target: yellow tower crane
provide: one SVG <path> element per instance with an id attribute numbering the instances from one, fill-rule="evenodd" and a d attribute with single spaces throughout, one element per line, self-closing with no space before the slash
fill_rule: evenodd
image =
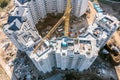
<path id="1" fill-rule="evenodd" d="M 40 42 L 35 48 L 33 52 L 34 53 L 36 53 L 37 50 L 42 44 L 46 39 L 50 38 L 50 37 L 57 28 L 59 25 L 60 27 L 60 25 L 64 20 L 65 22 L 64 31 L 64 35 L 67 36 L 69 35 L 69 25 L 70 17 L 70 13 L 72 9 L 71 2 L 71 0 L 67 0 L 67 6 L 65 12 L 63 16 L 55 25 L 48 33 Z"/>
<path id="2" fill-rule="evenodd" d="M 65 12 L 65 16 L 64 14 L 65 18 L 65 23 L 64 30 L 65 28 L 64 32 L 65 30 L 64 35 L 67 36 L 69 35 L 69 25 L 70 17 L 70 13 L 72 8 L 71 7 L 71 0 L 68 0 L 67 5 L 66 11 Z"/>

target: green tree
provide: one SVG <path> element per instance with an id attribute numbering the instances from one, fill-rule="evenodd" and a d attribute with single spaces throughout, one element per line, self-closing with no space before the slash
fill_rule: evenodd
<path id="1" fill-rule="evenodd" d="M 0 7 L 3 8 L 7 6 L 10 0 L 0 0 Z"/>

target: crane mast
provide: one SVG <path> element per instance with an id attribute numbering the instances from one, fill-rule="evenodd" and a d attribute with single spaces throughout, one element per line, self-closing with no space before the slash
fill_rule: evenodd
<path id="1" fill-rule="evenodd" d="M 34 53 L 36 53 L 37 49 L 41 46 L 45 39 L 50 38 L 51 34 L 55 31 L 60 24 L 64 21 L 65 17 L 63 16 L 57 23 L 56 25 L 55 23 L 55 25 L 48 33 L 40 42 L 35 48 L 33 52 Z"/>
<path id="2" fill-rule="evenodd" d="M 64 28 L 65 30 L 64 35 L 67 36 L 69 35 L 69 24 L 70 18 L 71 6 L 71 0 L 68 0 L 67 5 L 67 7 L 65 13 L 65 24 Z"/>
<path id="3" fill-rule="evenodd" d="M 60 25 L 64 20 L 65 22 L 64 31 L 64 35 L 67 36 L 69 35 L 69 25 L 70 17 L 70 13 L 72 9 L 71 4 L 71 0 L 67 0 L 67 6 L 65 12 L 63 16 L 55 25 L 48 33 L 40 42 L 35 48 L 33 52 L 33 53 L 37 53 L 36 52 L 39 47 L 41 47 L 41 46 L 44 42 L 44 40 L 50 38 L 50 37 L 54 32 L 57 28 L 59 25 L 60 27 Z"/>

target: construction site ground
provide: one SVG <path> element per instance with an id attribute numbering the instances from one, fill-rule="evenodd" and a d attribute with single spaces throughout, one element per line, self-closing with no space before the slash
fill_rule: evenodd
<path id="1" fill-rule="evenodd" d="M 18 67 L 14 67 L 17 66 L 13 63 L 16 58 L 17 60 L 16 55 L 19 59 L 20 56 L 17 56 L 17 49 L 6 36 L 3 32 L 2 27 L 2 25 L 6 23 L 8 18 L 8 14 L 11 13 L 9 12 L 15 8 L 14 5 L 13 1 L 15 0 L 11 0 L 11 1 L 6 8 L 0 10 L 0 36 L 1 34 L 0 41 L 0 77 L 1 77 L 0 79 L 5 80 L 17 80 L 17 77 L 15 73 L 13 72 L 16 72 L 17 68 Z M 47 29 L 49 31 L 62 16 L 64 14 L 58 14 L 57 17 L 53 15 L 49 14 L 48 13 L 48 17 L 44 20 L 39 22 L 38 24 L 42 24 L 40 25 L 36 25 L 40 27 L 36 27 L 38 28 L 38 32 L 41 28 L 43 32 Z M 71 21 L 73 22 L 73 26 L 72 24 L 71 28 L 77 26 L 82 25 L 80 26 L 84 27 L 84 24 L 87 23 L 83 17 L 82 19 L 81 17 L 81 20 L 77 22 L 77 20 Z M 82 21 L 85 21 L 84 23 L 80 24 L 81 23 L 78 23 Z M 30 70 L 34 67 L 30 66 L 28 66 L 32 68 L 30 69 L 29 67 L 30 71 L 32 71 Z M 75 19 L 74 17 L 71 18 Z M 22 64 L 22 65 L 26 65 L 24 64 Z M 21 57 L 20 60 L 22 59 Z M 21 66 L 21 62 L 20 64 Z M 37 78 L 35 79 L 37 80 Z M 36 74 L 37 76 L 37 73 Z M 34 76 L 33 77 L 34 79 Z"/>
<path id="2" fill-rule="evenodd" d="M 119 66 L 115 66 L 116 71 L 118 78 L 118 80 L 120 80 L 120 64 Z"/>
<path id="3" fill-rule="evenodd" d="M 0 30 L 0 37 L 1 35 L 0 40 L 0 80 L 9 80 L 13 78 L 15 80 L 17 80 L 14 74 L 13 73 L 14 69 L 15 71 L 17 67 L 15 69 L 14 66 L 11 64 L 12 62 L 16 57 L 17 50 L 16 48 L 11 42 L 5 35 L 2 30 L 1 28 Z M 6 8 L 6 9 L 0 11 L 0 25 L 1 25 L 7 22 L 8 13 L 10 12 L 9 9 L 14 9 L 13 3 L 12 1 L 14 0 L 11 0 L 10 5 L 8 6 L 11 6 Z M 111 6 L 111 5 L 101 4 L 102 8 L 107 10 L 106 11 L 108 14 L 108 12 L 116 16 L 120 16 L 117 14 L 120 14 L 120 12 L 118 11 L 119 9 L 118 10 L 119 6 L 120 5 L 115 5 L 113 4 L 112 6 L 116 6 L 113 8 L 119 12 L 114 11 Z M 114 42 L 116 41 L 117 45 L 120 46 L 119 43 L 120 45 L 120 40 L 119 42 L 120 36 L 120 32 L 118 31 L 112 36 L 114 37 L 110 40 Z M 48 31 L 52 28 L 52 24 L 53 26 L 58 20 L 61 16 L 59 17 L 55 21 L 53 20 L 49 20 L 49 19 L 46 21 L 51 23 L 46 23 L 50 26 L 51 26 L 50 28 L 48 27 L 49 28 Z M 118 75 L 119 78 L 120 74 L 119 76 L 120 71 L 120 67 L 116 66 L 115 68 L 116 68 Z M 87 24 L 89 24 L 93 23 L 91 22 L 94 19 L 91 19 L 87 21 L 91 21 Z M 95 70 L 95 67 L 93 67 L 94 68 L 90 69 L 90 70 L 92 73 L 94 69 Z M 35 75 L 35 71 L 31 73 L 34 75 L 34 76 L 38 74 L 37 72 Z M 96 66 L 96 68 L 98 71 L 96 71 L 98 74 L 99 76 L 99 71 L 98 69 Z M 82 18 L 82 22 L 84 19 L 85 18 Z M 43 22 L 41 21 L 39 24 L 40 24 Z M 99 67 L 102 67 L 98 65 L 96 65 Z M 42 25 L 45 26 L 46 22 L 45 24 Z M 90 6 L 92 6 L 91 3 Z M 103 74 L 102 74 L 103 76 L 105 75 Z M 44 28 L 43 31 L 44 33 Z M 98 64 L 97 61 L 96 63 Z M 116 8 L 117 6 L 118 8 Z M 80 25 L 79 23 L 78 25 Z M 99 64 L 101 64 L 100 62 Z M 108 68 L 107 70 L 109 70 Z M 83 24 L 82 25 L 83 27 Z M 40 28 L 41 30 L 41 27 Z M 21 66 L 21 63 L 20 64 Z"/>
<path id="4" fill-rule="evenodd" d="M 1 65 L 0 64 L 0 80 L 10 80 L 9 76 L 7 75 L 6 70 L 5 72 Z"/>
<path id="5" fill-rule="evenodd" d="M 113 35 L 109 41 L 108 40 L 108 44 L 111 44 L 116 45 L 120 50 L 120 31 L 118 29 Z"/>
<path id="6" fill-rule="evenodd" d="M 43 37 L 49 32 L 47 31 L 51 31 L 50 30 L 57 22 L 62 16 L 64 14 L 55 14 L 57 15 L 53 14 L 47 14 L 47 17 L 44 19 L 39 21 L 37 25 L 36 23 L 36 27 L 40 35 Z M 46 32 L 46 33 L 45 34 L 45 32 Z"/>
<path id="7" fill-rule="evenodd" d="M 87 13 L 87 18 L 86 18 L 89 26 L 90 25 L 94 22 L 94 20 L 95 16 L 97 12 L 96 11 L 94 8 L 93 4 L 91 4 L 93 3 L 89 1 L 89 11 Z"/>
<path id="8" fill-rule="evenodd" d="M 98 0 L 102 8 L 105 12 L 106 13 L 110 14 L 116 17 L 120 20 L 120 3 L 116 3 L 108 2 L 110 0 L 106 1 L 108 0 Z M 117 30 L 113 35 L 109 41 L 108 40 L 108 44 L 112 44 L 117 46 L 119 49 L 120 51 L 120 30 Z M 120 80 L 120 65 L 116 66 L 115 67 L 118 78 L 118 80 Z"/>
<path id="9" fill-rule="evenodd" d="M 12 63 L 12 62 L 15 58 L 17 49 L 16 48 L 11 42 L 5 35 L 2 30 L 1 28 L 0 31 L 0 37 L 1 35 L 0 40 L 0 65 L 2 68 L 1 67 L 2 71 L 5 71 L 7 73 L 5 75 L 1 75 L 3 76 L 7 78 L 7 79 L 11 79 L 13 76 L 13 68 L 14 68 L 11 63 Z M 3 80 L 5 80 L 4 78 Z"/>
<path id="10" fill-rule="evenodd" d="M 8 16 L 11 11 L 15 8 L 14 4 L 14 0 L 10 0 L 9 4 L 4 8 L 2 8 L 4 9 L 0 8 L 0 26 L 1 28 L 3 24 L 7 23 Z"/>
<path id="11" fill-rule="evenodd" d="M 47 17 L 44 19 L 39 21 L 37 25 L 36 26 L 37 29 L 40 35 L 43 37 L 50 31 L 57 22 L 63 15 L 64 14 L 55 14 L 57 15 L 53 14 L 47 14 Z M 76 37 L 83 32 L 85 32 L 86 29 L 89 24 L 88 23 L 87 18 L 86 20 L 86 15 L 84 15 L 80 18 L 76 18 L 75 16 L 71 15 L 70 19 L 69 34 L 69 35 L 73 33 L 74 33 L 72 37 Z M 58 27 L 51 36 L 52 37 L 59 37 L 64 36 L 64 20 L 63 23 L 59 26 Z M 82 29 L 81 31 L 79 30 Z"/>
<path id="12" fill-rule="evenodd" d="M 48 78 L 44 80 L 118 80 L 118 78 L 114 68 L 114 66 L 112 66 L 112 64 L 108 61 L 110 60 L 103 60 L 100 55 L 97 57 L 97 58 L 88 70 L 84 70 L 83 72 L 80 72 L 72 70 L 66 70 L 62 71 L 58 69 L 59 70 L 55 70 L 51 76 Z"/>
<path id="13" fill-rule="evenodd" d="M 110 0 L 98 0 L 99 3 L 101 7 L 104 11 L 106 13 L 112 15 L 116 17 L 120 20 L 120 3 L 113 3 L 108 1 Z"/>
<path id="14" fill-rule="evenodd" d="M 39 74 L 41 73 L 38 73 L 38 71 L 34 65 L 33 65 L 32 61 L 28 58 L 26 54 L 17 50 L 17 49 L 12 43 L 6 36 L 3 32 L 1 28 L 0 29 L 0 37 L 1 35 L 0 40 L 0 80 L 20 80 L 18 79 L 23 80 L 25 80 L 26 76 L 29 76 L 30 75 L 32 79 L 32 80 L 35 79 L 33 80 L 38 80 Z"/>
<path id="15" fill-rule="evenodd" d="M 10 0 L 9 4 L 4 8 L 2 8 L 4 9 L 0 8 L 0 80 L 11 80 L 12 78 L 16 80 L 14 77 L 13 72 L 13 67 L 11 65 L 12 60 L 14 60 L 14 57 L 15 59 L 17 49 L 16 48 L 6 36 L 3 32 L 2 27 L 4 26 L 2 25 L 6 23 L 8 18 L 8 14 L 9 14 L 11 10 L 13 10 L 15 6 L 14 5 L 14 0 Z"/>

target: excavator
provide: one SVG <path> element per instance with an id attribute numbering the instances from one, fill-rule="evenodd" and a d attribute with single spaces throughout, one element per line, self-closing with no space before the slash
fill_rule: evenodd
<path id="1" fill-rule="evenodd" d="M 112 49 L 113 43 L 107 43 L 105 46 L 108 51 L 109 51 L 111 60 L 114 65 L 119 65 L 120 63 L 120 52 L 116 51 L 114 46 L 114 50 L 113 47 Z"/>
<path id="2" fill-rule="evenodd" d="M 67 0 L 67 6 L 64 14 L 60 20 L 59 18 L 59 20 L 54 26 L 48 33 L 48 34 L 44 37 L 43 38 L 40 42 L 35 48 L 33 52 L 33 53 L 37 53 L 36 52 L 41 45 L 43 44 L 46 39 L 50 38 L 50 37 L 58 27 L 59 26 L 60 26 L 63 21 L 65 21 L 64 32 L 64 36 L 68 37 L 69 33 L 69 27 L 70 15 L 72 8 L 71 4 L 71 0 Z"/>

